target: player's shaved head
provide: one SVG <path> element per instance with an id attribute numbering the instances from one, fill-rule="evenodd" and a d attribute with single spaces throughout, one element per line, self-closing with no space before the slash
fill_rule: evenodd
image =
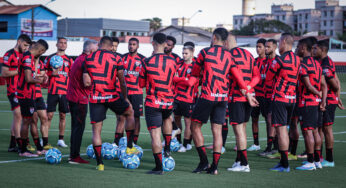
<path id="1" fill-rule="evenodd" d="M 165 43 L 167 39 L 167 36 L 163 33 L 158 33 L 154 34 L 153 38 L 153 42 L 155 42 L 157 44 L 161 44 L 161 45 Z"/>
<path id="2" fill-rule="evenodd" d="M 229 34 L 227 30 L 224 28 L 218 28 L 214 30 L 213 34 L 217 40 L 225 42 L 223 41 L 226 41 Z"/>
<path id="3" fill-rule="evenodd" d="M 281 36 L 281 40 L 285 41 L 286 44 L 289 45 L 293 46 L 294 40 L 293 35 L 290 33 L 283 33 Z"/>
<path id="4" fill-rule="evenodd" d="M 108 36 L 103 36 L 100 41 L 100 48 L 102 49 L 111 51 L 112 50 L 113 42 L 112 38 Z"/>
<path id="5" fill-rule="evenodd" d="M 236 38 L 233 34 L 229 33 L 226 41 L 225 42 L 225 48 L 228 50 L 230 50 L 236 47 L 237 47 L 237 45 Z"/>
<path id="6" fill-rule="evenodd" d="M 280 38 L 279 45 L 279 51 L 281 55 L 286 52 L 289 51 L 291 51 L 293 46 L 294 40 L 293 35 L 290 33 L 283 33 Z"/>

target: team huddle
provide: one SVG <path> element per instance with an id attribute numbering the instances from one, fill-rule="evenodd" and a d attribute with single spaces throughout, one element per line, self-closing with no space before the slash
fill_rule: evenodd
<path id="1" fill-rule="evenodd" d="M 249 51 L 237 46 L 236 38 L 224 28 L 218 28 L 213 31 L 211 46 L 201 50 L 197 57 L 193 56 L 195 48 L 194 42 L 185 42 L 183 49 L 182 58 L 172 52 L 176 42 L 175 38 L 159 32 L 152 36 L 153 55 L 147 58 L 138 53 L 139 41 L 136 37 L 128 41 L 128 53 L 123 55 L 116 52 L 120 41 L 115 37 L 102 37 L 100 41 L 86 40 L 83 46 L 83 52 L 75 61 L 65 54 L 67 38 L 57 38 L 57 53 L 50 55 L 42 62 L 40 58 L 48 48 L 47 42 L 43 40 L 33 41 L 26 35 L 19 36 L 16 46 L 5 54 L 1 75 L 7 78 L 7 93 L 13 113 L 13 120 L 9 152 L 18 152 L 21 157 L 37 157 L 53 147 L 48 142 L 48 134 L 57 105 L 59 105 L 59 138 L 57 146 L 66 147 L 64 139 L 66 113 L 71 113 L 70 164 L 90 163 L 80 157 L 80 150 L 89 104 L 90 120 L 92 127 L 92 144 L 97 164 L 97 170 L 104 171 L 104 165 L 101 152 L 102 148 L 101 131 L 108 109 L 115 113 L 117 118 L 113 145 L 117 145 L 126 131 L 126 155 L 134 155 L 140 152 L 136 147 L 140 132 L 140 117 L 144 114 L 151 141 L 155 167 L 147 173 L 164 175 L 162 160 L 171 156 L 171 139 L 176 138 L 180 144 L 179 152 L 186 152 L 192 149 L 192 140 L 197 150 L 200 161 L 192 173 L 218 174 L 218 163 L 225 150 L 225 145 L 228 132 L 228 124 L 232 125 L 236 140 L 236 158 L 234 164 L 226 170 L 236 172 L 250 172 L 247 151 L 260 151 L 258 129 L 260 113 L 265 118 L 267 137 L 267 148 L 258 155 L 281 159 L 271 171 L 290 172 L 289 160 L 297 158 L 296 152 L 299 137 L 298 126 L 299 121 L 304 139 L 307 159 L 297 170 L 313 170 L 324 167 L 334 167 L 333 152 L 333 133 L 332 129 L 336 108 L 344 109 L 340 96 L 340 82 L 336 74 L 334 62 L 328 57 L 329 43 L 310 37 L 299 40 L 296 51 L 292 52 L 294 41 L 292 34 L 283 33 L 279 41 L 259 39 L 256 46 L 258 57 L 254 58 Z M 213 160 L 209 163 L 201 127 L 210 120 L 213 142 Z M 252 118 L 254 145 L 247 149 L 246 123 Z M 44 100 L 41 91 L 43 87 L 48 89 L 47 106 Z M 35 144 L 36 152 L 29 144 L 29 128 Z M 37 124 L 39 118 L 41 123 L 42 144 L 40 142 Z M 323 139 L 325 141 L 326 159 L 322 155 Z M 182 142 L 182 116 L 185 124 Z M 55 65 L 58 60 L 64 62 L 59 66 Z M 143 88 L 147 90 L 143 102 Z M 280 55 L 275 54 L 278 48 Z"/>

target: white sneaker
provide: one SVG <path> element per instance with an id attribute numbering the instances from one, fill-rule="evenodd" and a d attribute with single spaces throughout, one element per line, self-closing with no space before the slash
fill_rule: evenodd
<path id="1" fill-rule="evenodd" d="M 247 149 L 247 151 L 259 151 L 261 149 L 260 145 L 257 145 L 253 144 L 252 146 Z"/>
<path id="2" fill-rule="evenodd" d="M 233 167 L 226 169 L 228 170 L 237 166 L 240 166 L 240 161 L 236 162 L 234 162 L 232 166 Z"/>
<path id="3" fill-rule="evenodd" d="M 321 162 L 314 162 L 316 169 L 322 169 L 322 165 Z"/>
<path id="4" fill-rule="evenodd" d="M 249 165 L 243 166 L 239 164 L 239 165 L 236 166 L 232 168 L 228 168 L 227 170 L 229 171 L 238 172 L 250 172 L 250 170 Z"/>
<path id="5" fill-rule="evenodd" d="M 181 130 L 179 127 L 177 130 L 173 130 L 172 133 L 172 138 L 171 136 L 172 140 L 174 138 L 179 134 L 181 134 Z"/>
<path id="6" fill-rule="evenodd" d="M 43 140 L 44 139 L 40 138 L 40 144 L 43 148 Z"/>
<path id="7" fill-rule="evenodd" d="M 187 151 L 192 149 L 192 145 L 191 144 L 187 144 L 186 149 Z"/>
<path id="8" fill-rule="evenodd" d="M 296 168 L 296 170 L 304 170 L 305 171 L 316 170 L 316 167 L 314 163 L 307 162 L 307 163 L 301 166 Z"/>
<path id="9" fill-rule="evenodd" d="M 178 151 L 179 152 L 186 152 L 188 150 L 183 146 L 182 145 Z"/>
<path id="10" fill-rule="evenodd" d="M 224 154 L 226 151 L 225 147 L 222 147 L 221 154 Z"/>
<path id="11" fill-rule="evenodd" d="M 64 140 L 58 140 L 57 145 L 57 146 L 65 148 L 68 147 L 65 143 Z"/>

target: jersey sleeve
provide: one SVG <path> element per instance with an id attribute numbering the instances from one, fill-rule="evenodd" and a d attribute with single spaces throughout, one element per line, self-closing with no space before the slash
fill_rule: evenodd
<path id="1" fill-rule="evenodd" d="M 196 63 L 193 66 L 192 70 L 191 75 L 198 78 L 200 77 L 200 73 L 202 69 L 203 64 L 204 66 L 205 57 L 206 53 L 204 49 L 199 53 Z"/>
<path id="2" fill-rule="evenodd" d="M 32 66 L 31 68 L 32 64 L 33 63 L 31 62 L 35 60 L 30 57 L 26 57 L 28 58 L 24 58 L 23 61 L 22 66 L 24 70 L 32 70 Z"/>
<path id="3" fill-rule="evenodd" d="M 299 69 L 299 73 L 301 77 L 307 77 L 308 76 L 308 72 L 307 68 L 305 64 L 301 64 Z"/>
<path id="4" fill-rule="evenodd" d="M 328 80 L 334 78 L 335 78 L 335 72 L 332 66 L 328 60 L 326 60 L 322 62 L 323 75 L 324 75 L 326 80 Z"/>
<path id="5" fill-rule="evenodd" d="M 8 52 L 6 52 L 3 58 L 3 66 L 8 67 L 12 66 L 10 65 L 11 59 L 11 54 Z"/>
<path id="6" fill-rule="evenodd" d="M 139 78 L 139 85 L 141 88 L 145 87 L 146 83 L 146 62 L 145 60 L 142 64 L 142 67 L 140 71 Z"/>
<path id="7" fill-rule="evenodd" d="M 274 79 L 275 75 L 279 72 L 282 66 L 282 59 L 281 61 L 280 57 L 276 57 L 273 61 L 269 68 L 269 70 L 266 77 L 266 80 L 270 81 Z"/>

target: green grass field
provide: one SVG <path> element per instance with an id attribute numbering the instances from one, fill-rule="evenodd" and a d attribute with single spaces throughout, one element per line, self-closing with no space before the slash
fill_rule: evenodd
<path id="1" fill-rule="evenodd" d="M 173 153 L 172 155 L 176 162 L 175 170 L 162 176 L 147 175 L 146 171 L 150 170 L 154 165 L 154 161 L 150 147 L 150 140 L 144 119 L 141 120 L 142 128 L 138 143 L 145 151 L 139 169 L 133 170 L 124 169 L 118 160 L 105 161 L 105 172 L 100 172 L 95 169 L 96 163 L 93 159 L 89 165 L 72 165 L 67 162 L 67 156 L 69 153 L 69 149 L 63 149 L 59 148 L 65 156 L 60 164 L 56 165 L 50 165 L 46 163 L 44 159 L 30 160 L 26 160 L 18 156 L 18 154 L 7 152 L 10 136 L 10 128 L 12 120 L 12 115 L 4 86 L 0 86 L 0 178 L 0 187 L 116 187 L 120 186 L 129 187 L 263 187 L 345 187 L 346 167 L 346 112 L 338 110 L 336 113 L 337 116 L 334 127 L 335 137 L 335 148 L 334 146 L 336 167 L 334 168 L 325 168 L 321 170 L 305 172 L 294 170 L 294 168 L 300 165 L 301 161 L 290 161 L 291 173 L 277 173 L 267 170 L 277 164 L 278 160 L 262 158 L 257 156 L 258 152 L 249 152 L 248 155 L 251 173 L 232 173 L 227 171 L 226 168 L 230 167 L 234 161 L 236 153 L 232 150 L 235 144 L 235 139 L 231 126 L 226 146 L 227 152 L 222 155 L 219 165 L 219 175 L 215 176 L 204 174 L 194 174 L 190 172 L 197 166 L 199 160 L 197 153 L 194 148 L 190 151 L 186 153 Z M 112 142 L 114 137 L 115 124 L 116 124 L 115 116 L 109 111 L 107 118 L 104 123 L 102 135 L 104 142 Z M 49 135 L 49 142 L 55 146 L 58 139 L 58 119 L 55 115 Z M 91 142 L 91 126 L 87 123 L 82 145 L 81 153 L 85 153 L 85 149 Z M 260 144 L 263 149 L 266 144 L 265 123 L 260 123 Z M 212 142 L 211 132 L 209 123 L 203 127 L 206 145 Z M 65 138 L 66 143 L 69 145 L 70 128 L 70 116 L 68 116 Z M 247 128 L 248 140 L 248 145 L 253 145 L 251 127 L 250 121 Z M 303 140 L 299 140 L 298 153 L 302 152 L 304 148 Z M 208 155 L 210 162 L 212 159 L 212 154 L 208 151 Z M 343 95 L 343 100 L 346 101 L 346 95 Z"/>

